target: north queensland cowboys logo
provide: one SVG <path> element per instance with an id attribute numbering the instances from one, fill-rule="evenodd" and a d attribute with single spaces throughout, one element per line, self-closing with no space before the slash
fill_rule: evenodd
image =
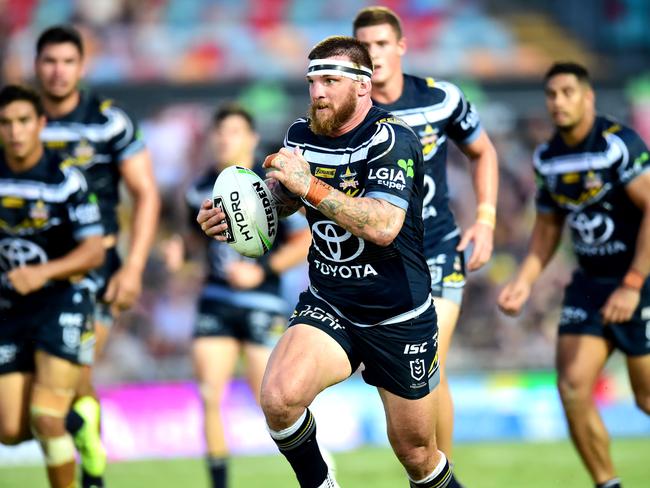
<path id="1" fill-rule="evenodd" d="M 423 379 L 426 373 L 426 365 L 424 359 L 417 359 L 413 360 L 410 360 L 409 365 L 410 363 L 410 368 L 411 376 L 414 380 L 419 381 Z"/>
<path id="2" fill-rule="evenodd" d="M 570 227 L 578 234 L 583 243 L 590 245 L 597 245 L 602 244 L 608 241 L 612 235 L 615 227 L 613 220 L 609 216 L 600 213 L 596 213 L 589 215 L 585 213 L 579 213 L 570 217 L 569 222 Z"/>

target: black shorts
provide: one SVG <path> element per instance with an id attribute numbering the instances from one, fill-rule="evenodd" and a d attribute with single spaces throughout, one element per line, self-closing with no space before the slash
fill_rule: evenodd
<path id="1" fill-rule="evenodd" d="M 109 281 L 113 275 L 121 266 L 121 259 L 115 247 L 111 247 L 106 250 L 106 256 L 103 264 L 94 270 L 89 274 L 89 278 L 93 280 L 97 286 L 96 297 L 97 297 L 94 315 L 94 320 L 107 327 L 113 326 L 114 318 L 110 310 L 110 305 L 102 300 L 108 286 Z"/>
<path id="2" fill-rule="evenodd" d="M 353 372 L 363 363 L 365 368 L 362 373 L 365 383 L 382 388 L 403 398 L 416 399 L 424 397 L 436 387 L 439 382 L 439 367 L 437 351 L 437 339 L 438 333 L 436 313 L 433 304 L 417 318 L 394 324 L 359 327 L 337 314 L 331 306 L 316 297 L 309 290 L 302 293 L 290 320 L 289 327 L 298 324 L 306 324 L 320 329 L 336 340 L 346 353 Z"/>
<path id="3" fill-rule="evenodd" d="M 465 267 L 464 254 L 455 249 L 460 241 L 460 237 L 441 242 L 436 248 L 427 253 L 427 263 L 430 271 L 432 287 L 431 292 L 432 296 L 437 297 L 442 297 L 455 303 L 461 305 L 466 274 Z"/>
<path id="4" fill-rule="evenodd" d="M 93 296 L 88 290 L 76 285 L 69 284 L 51 289 L 45 289 L 35 295 L 33 302 L 26 296 L 24 304 L 3 311 L 0 320 L 0 374 L 15 372 L 34 372 L 34 356 L 36 350 L 41 350 L 51 355 L 65 359 L 76 364 L 92 364 L 94 343 L 93 314 L 94 301 Z"/>
<path id="5" fill-rule="evenodd" d="M 650 280 L 646 281 L 641 291 L 641 300 L 630 321 L 618 324 L 603 324 L 601 310 L 610 295 L 621 284 L 619 279 L 594 279 L 577 270 L 574 274 L 572 281 L 566 290 L 559 327 L 559 334 L 583 334 L 603 337 L 628 356 L 638 356 L 650 354 Z"/>
<path id="6" fill-rule="evenodd" d="M 287 327 L 287 316 L 273 312 L 237 306 L 205 298 L 201 298 L 198 305 L 198 311 L 193 334 L 194 338 L 205 337 L 231 337 L 243 342 L 248 342 L 273 348 Z"/>

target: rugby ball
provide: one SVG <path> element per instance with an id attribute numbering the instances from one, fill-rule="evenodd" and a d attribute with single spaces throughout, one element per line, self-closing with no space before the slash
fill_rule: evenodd
<path id="1" fill-rule="evenodd" d="M 278 217 L 270 191 L 262 179 L 254 172 L 247 168 L 235 165 L 227 168 L 220 173 L 215 181 L 212 194 L 213 206 L 221 208 L 225 214 L 225 219 L 229 229 L 224 233 L 230 246 L 244 256 L 255 258 L 262 256 L 271 249 L 277 234 L 278 226 Z"/>

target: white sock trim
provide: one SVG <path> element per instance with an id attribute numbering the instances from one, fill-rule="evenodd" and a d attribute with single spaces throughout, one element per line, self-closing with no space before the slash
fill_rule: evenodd
<path id="1" fill-rule="evenodd" d="M 267 428 L 272 438 L 276 440 L 282 440 L 287 438 L 296 432 L 302 425 L 306 418 L 307 414 L 307 409 L 305 409 L 302 415 L 298 419 L 295 423 L 288 427 L 279 431 L 273 431 L 267 424 Z"/>
<path id="2" fill-rule="evenodd" d="M 421 484 L 429 482 L 433 480 L 441 473 L 445 466 L 447 461 L 445 455 L 442 451 L 438 451 L 441 456 L 440 460 L 436 467 L 434 468 L 433 472 L 426 477 L 420 480 L 415 480 L 409 476 L 410 481 L 417 484 Z"/>
<path id="3" fill-rule="evenodd" d="M 614 486 L 621 483 L 621 482 L 620 478 L 616 477 L 600 485 L 603 488 L 608 488 Z"/>

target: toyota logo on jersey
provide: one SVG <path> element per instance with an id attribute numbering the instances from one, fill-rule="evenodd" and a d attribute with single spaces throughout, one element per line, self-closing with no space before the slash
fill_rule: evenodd
<path id="1" fill-rule="evenodd" d="M 363 239 L 355 236 L 332 221 L 320 221 L 315 223 L 312 227 L 313 246 L 323 257 L 331 261 L 340 263 L 352 261 L 356 258 L 363 252 L 365 244 Z"/>
<path id="2" fill-rule="evenodd" d="M 5 238 L 0 241 L 0 270 L 4 271 L 8 271 L 15 268 L 31 264 L 38 264 L 47 262 L 47 256 L 44 250 L 39 246 L 33 242 L 18 238 Z"/>

